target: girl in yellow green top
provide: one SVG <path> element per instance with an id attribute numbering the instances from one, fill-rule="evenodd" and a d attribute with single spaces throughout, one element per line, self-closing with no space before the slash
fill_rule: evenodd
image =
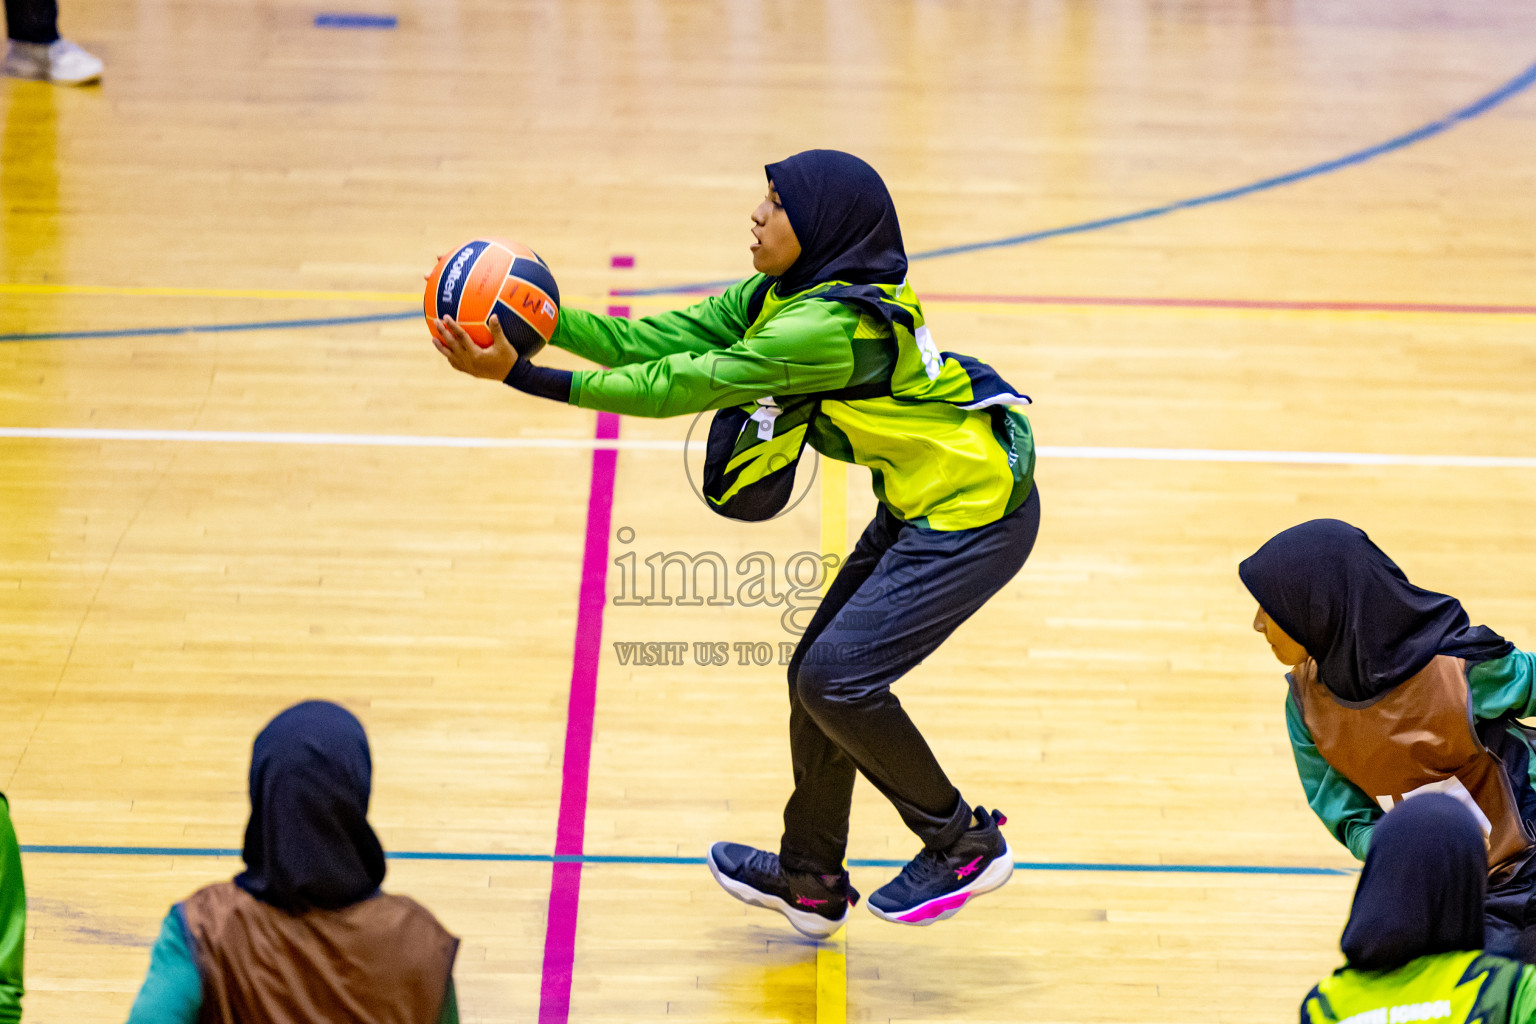
<path id="1" fill-rule="evenodd" d="M 1484 953 L 1484 899 L 1488 867 L 1483 832 L 1472 811 L 1451 796 L 1429 792 L 1398 805 L 1378 822 L 1340 945 L 1348 962 L 1312 989 L 1301 1003 L 1300 1024 L 1406 1024 L 1423 1021 L 1450 1024 L 1529 1024 L 1536 1019 L 1536 969 L 1504 957 Z"/>
<path id="2" fill-rule="evenodd" d="M 494 345 L 482 351 L 450 318 L 439 321 L 434 343 L 456 369 L 530 393 L 585 408 L 656 417 L 720 410 L 712 429 L 705 493 L 713 509 L 748 521 L 771 517 L 783 506 L 802 447 L 870 468 L 878 507 L 803 636 L 788 669 L 793 783 L 778 854 L 732 843 L 714 844 L 708 865 L 732 896 L 781 912 L 805 935 L 830 935 L 858 897 L 843 869 L 853 777 L 860 771 L 891 801 L 923 844 L 922 852 L 868 901 L 878 917 L 923 925 L 955 914 L 970 898 L 1005 884 L 1012 869 L 1012 853 L 998 829 L 1004 817 L 963 800 L 890 688 L 1022 568 L 1038 531 L 1039 501 L 1033 485 L 1034 446 L 1027 419 L 1015 408 L 1029 402 L 985 363 L 938 348 L 906 277 L 907 263 L 893 201 L 877 172 L 846 152 L 810 151 L 768 166 L 769 194 L 752 214 L 754 276 L 685 310 L 630 321 L 563 309 L 551 343 L 610 368 L 571 372 L 538 366 L 508 343 L 493 319 Z"/>

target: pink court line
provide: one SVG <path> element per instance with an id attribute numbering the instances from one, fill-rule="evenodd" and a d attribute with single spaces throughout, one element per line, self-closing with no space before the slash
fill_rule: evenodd
<path id="1" fill-rule="evenodd" d="M 542 970 L 539 1024 L 568 1024 L 582 865 L 580 861 L 560 861 L 561 856 L 582 857 L 601 642 L 608 548 L 615 483 L 617 450 L 598 448 L 593 455 L 563 759 L 561 793 Z M 597 441 L 615 441 L 619 434 L 619 417 L 614 413 L 598 413 L 596 428 Z"/>

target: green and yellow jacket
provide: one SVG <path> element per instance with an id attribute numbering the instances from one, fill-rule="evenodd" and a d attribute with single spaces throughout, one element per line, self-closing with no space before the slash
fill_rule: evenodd
<path id="1" fill-rule="evenodd" d="M 757 275 L 689 308 L 631 320 L 563 309 L 551 343 L 609 368 L 575 373 L 569 403 L 586 408 L 647 417 L 666 417 L 759 404 L 752 416 L 789 444 L 800 440 L 772 421 L 794 396 L 818 396 L 819 411 L 794 422 L 804 426 L 804 440 L 823 455 L 870 468 L 876 496 L 896 515 L 923 528 L 950 531 L 991 524 L 1023 503 L 1032 485 L 1034 446 L 1028 420 L 1012 406 L 1027 403 L 982 362 L 936 349 L 910 286 L 822 284 L 789 296 L 778 295 L 767 278 Z"/>
<path id="2" fill-rule="evenodd" d="M 15 1024 L 21 1020 L 21 1001 L 24 993 L 23 978 L 23 961 L 26 920 L 26 902 L 19 848 L 9 814 L 9 805 L 4 795 L 0 793 L 0 1024 Z"/>
<path id="3" fill-rule="evenodd" d="M 1536 1018 L 1536 969 L 1506 958 L 1473 951 L 1425 955 L 1393 971 L 1358 971 L 1345 966 L 1313 988 L 1301 1003 L 1300 1024 L 1467 1024 L 1531 1024 Z"/>

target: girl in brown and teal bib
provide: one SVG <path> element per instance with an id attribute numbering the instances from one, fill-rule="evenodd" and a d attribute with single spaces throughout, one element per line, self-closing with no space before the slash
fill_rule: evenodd
<path id="1" fill-rule="evenodd" d="M 1473 626 L 1457 599 L 1418 587 L 1363 532 L 1345 522 L 1324 519 L 1301 524 L 1278 534 L 1240 565 L 1240 577 L 1260 605 L 1253 623 L 1281 662 L 1291 666 L 1285 718 L 1307 801 L 1333 835 L 1364 861 L 1378 820 L 1397 803 L 1423 793 L 1440 792 L 1461 801 L 1479 822 L 1488 843 L 1487 950 L 1531 962 L 1536 959 L 1536 784 L 1536 734 L 1518 720 L 1536 714 L 1536 656 L 1518 650 L 1487 626 Z"/>

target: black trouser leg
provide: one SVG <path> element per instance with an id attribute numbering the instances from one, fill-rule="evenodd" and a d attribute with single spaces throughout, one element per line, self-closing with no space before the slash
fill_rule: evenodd
<path id="1" fill-rule="evenodd" d="M 893 803 L 907 825 L 932 849 L 949 847 L 968 826 L 971 811 L 890 689 L 891 684 L 934 651 L 951 633 L 1015 575 L 1030 553 L 1039 527 L 1039 494 L 1033 492 L 1022 507 L 998 522 L 970 530 L 947 532 L 919 530 L 880 509 L 807 629 L 791 664 L 791 749 L 797 786 L 786 807 L 781 857 L 789 870 L 840 872 L 845 849 L 854 767 Z"/>
<path id="2" fill-rule="evenodd" d="M 800 700 L 797 682 L 806 651 L 875 570 L 886 550 L 895 542 L 900 523 L 881 507 L 838 572 L 797 646 L 788 668 L 790 711 L 790 736 L 794 789 L 784 811 L 785 830 L 781 843 L 780 859 L 788 870 L 833 874 L 842 871 L 856 767 L 846 754 L 825 734 Z"/>
<path id="3" fill-rule="evenodd" d="M 56 0 L 4 0 L 8 37 L 14 41 L 30 43 L 50 44 L 58 40 Z"/>

